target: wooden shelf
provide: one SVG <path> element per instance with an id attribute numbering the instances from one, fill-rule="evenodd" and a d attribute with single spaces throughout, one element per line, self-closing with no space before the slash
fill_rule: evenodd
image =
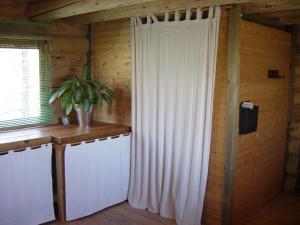
<path id="1" fill-rule="evenodd" d="M 15 150 L 42 145 L 43 144 L 51 143 L 63 145 L 73 143 L 111 136 L 115 136 L 121 134 L 129 133 L 131 129 L 129 126 L 120 125 L 101 122 L 95 122 L 92 127 L 85 128 L 81 128 L 76 125 L 62 126 L 64 125 L 54 125 L 22 129 L 7 131 L 0 133 L 0 154 L 9 150 Z"/>

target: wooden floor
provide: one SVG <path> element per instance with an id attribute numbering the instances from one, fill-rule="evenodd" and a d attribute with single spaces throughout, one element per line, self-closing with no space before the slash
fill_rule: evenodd
<path id="1" fill-rule="evenodd" d="M 241 225 L 300 225 L 300 195 L 285 194 L 281 194 L 261 208 L 255 213 L 245 220 Z"/>
<path id="2" fill-rule="evenodd" d="M 158 214 L 154 214 L 144 210 L 135 209 L 129 206 L 128 203 L 122 203 L 85 218 L 66 223 L 66 225 L 177 225 L 174 221 L 160 217 Z M 300 195 L 281 194 L 261 208 L 255 213 L 248 218 L 243 221 L 240 225 L 300 225 Z M 57 222 L 46 223 L 45 225 L 58 225 L 60 224 Z"/>
<path id="3" fill-rule="evenodd" d="M 149 211 L 143 210 L 135 209 L 129 206 L 128 203 L 122 203 L 99 212 L 95 214 L 82 219 L 79 219 L 71 222 L 67 222 L 66 225 L 177 225 L 173 220 L 166 219 L 161 217 L 157 214 L 150 213 Z M 57 222 L 46 223 L 45 225 L 58 225 L 60 224 Z"/>

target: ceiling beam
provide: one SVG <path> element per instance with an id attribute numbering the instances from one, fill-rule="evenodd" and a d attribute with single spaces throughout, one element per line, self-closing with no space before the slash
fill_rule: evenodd
<path id="1" fill-rule="evenodd" d="M 192 8 L 201 8 L 210 6 L 218 4 L 223 5 L 239 4 L 240 3 L 250 2 L 252 0 L 155 0 L 157 1 L 148 2 L 141 4 L 137 4 L 129 6 L 122 7 L 90 13 L 67 18 L 64 20 L 70 23 L 78 23 L 85 24 L 99 22 L 114 20 L 125 18 L 128 18 L 132 16 L 145 16 L 151 14 L 155 14 L 164 13 L 165 11 L 169 11 L 182 10 Z"/>
<path id="2" fill-rule="evenodd" d="M 127 6 L 132 5 L 139 3 L 145 3 L 150 2 L 156 0 L 63 0 L 65 1 L 57 0 L 44 0 L 41 1 L 29 3 L 25 12 L 25 15 L 29 18 L 36 21 L 49 21 L 77 15 L 99 11 L 104 10 L 108 10 L 114 8 Z"/>
<path id="3" fill-rule="evenodd" d="M 294 16 L 298 16 L 300 9 L 300 0 L 214 0 L 63 0 L 43 0 L 28 4 L 25 14 L 31 19 L 35 21 L 49 21 L 63 18 L 71 23 L 83 23 L 83 24 L 113 20 L 135 16 L 145 16 L 151 13 L 156 14 L 162 13 L 166 11 L 170 11 L 181 10 L 191 8 L 205 7 L 218 4 L 224 5 L 245 3 L 242 10 L 243 14 L 248 17 L 250 16 L 262 14 L 264 18 L 276 18 L 276 21 L 289 24 L 297 22 L 297 19 L 293 18 L 286 19 L 282 17 Z"/>

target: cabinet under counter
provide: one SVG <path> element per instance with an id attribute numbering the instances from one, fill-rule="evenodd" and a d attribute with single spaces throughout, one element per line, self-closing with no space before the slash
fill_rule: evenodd
<path id="1" fill-rule="evenodd" d="M 53 162 L 52 166 L 54 189 L 54 200 L 57 206 L 58 220 L 63 223 L 67 218 L 66 209 L 66 200 L 68 200 L 68 206 L 72 208 L 72 202 L 78 201 L 76 194 L 70 189 L 71 198 L 66 199 L 66 179 L 68 182 L 68 188 L 71 188 L 75 181 L 84 184 L 83 188 L 89 188 L 94 189 L 91 186 L 93 182 L 87 183 L 84 180 L 86 176 L 91 176 L 91 179 L 98 179 L 96 172 L 85 170 L 84 167 L 92 167 L 93 165 L 87 165 L 91 158 L 96 167 L 101 167 L 101 161 L 110 168 L 103 169 L 99 172 L 106 173 L 110 171 L 114 171 L 113 176 L 106 175 L 107 180 L 97 181 L 95 183 L 103 182 L 104 186 L 98 185 L 100 189 L 107 190 L 108 185 L 115 185 L 116 194 L 111 193 L 118 198 L 107 199 L 85 213 L 70 214 L 69 220 L 78 218 L 90 214 L 91 210 L 99 210 L 121 201 L 126 200 L 129 179 L 130 157 L 130 134 L 131 130 L 129 126 L 99 122 L 95 122 L 92 127 L 80 128 L 76 125 L 62 126 L 64 125 L 53 125 L 22 129 L 0 132 L 0 157 L 10 151 L 21 151 L 27 147 L 34 149 L 45 144 L 52 143 L 53 147 Z M 72 163 L 75 159 L 80 161 L 85 175 L 81 176 L 82 180 L 76 178 L 76 175 L 69 175 L 72 170 Z M 95 199 L 101 201 L 101 197 L 95 195 Z M 110 193 L 97 193 L 100 195 L 107 195 Z M 89 153 L 83 158 L 84 152 Z M 79 151 L 81 156 L 77 158 Z M 66 171 L 66 160 L 68 164 Z M 87 200 L 86 205 L 90 205 Z M 114 165 L 114 156 L 116 160 Z M 68 154 L 66 159 L 66 151 Z M 89 148 L 92 151 L 88 152 Z M 115 179 L 110 178 L 115 177 Z"/>

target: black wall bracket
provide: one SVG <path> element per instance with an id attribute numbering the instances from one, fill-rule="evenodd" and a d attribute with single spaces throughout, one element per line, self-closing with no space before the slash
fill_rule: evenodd
<path id="1" fill-rule="evenodd" d="M 268 71 L 268 78 L 271 79 L 284 79 L 285 77 L 286 76 L 280 75 L 279 70 L 275 69 L 271 69 L 269 70 Z"/>

